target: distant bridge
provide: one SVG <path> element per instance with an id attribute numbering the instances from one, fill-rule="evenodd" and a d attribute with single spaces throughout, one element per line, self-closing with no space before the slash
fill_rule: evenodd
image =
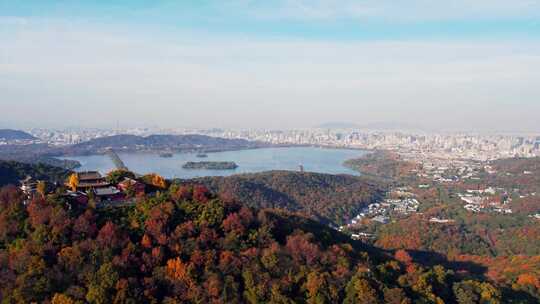
<path id="1" fill-rule="evenodd" d="M 115 166 L 117 170 L 123 170 L 127 171 L 129 170 L 128 168 L 121 159 L 115 151 L 111 149 L 108 149 L 106 153 L 109 157 Z"/>

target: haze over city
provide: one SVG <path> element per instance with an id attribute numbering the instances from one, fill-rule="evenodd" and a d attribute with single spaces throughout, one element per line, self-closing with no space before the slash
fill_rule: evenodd
<path id="1" fill-rule="evenodd" d="M 431 130 L 508 131 L 538 132 L 540 61 L 540 1 L 463 1 L 441 2 L 409 1 L 396 4 L 391 1 L 284 1 L 259 1 L 112 1 L 93 3 L 82 1 L 0 1 L 0 107 L 0 111 L 9 115 L 1 118 L 0 126 L 21 128 L 78 126 L 87 127 L 143 126 L 212 128 L 299 128 L 316 126 L 329 122 L 346 122 L 360 125 L 383 122 L 412 125 Z"/>

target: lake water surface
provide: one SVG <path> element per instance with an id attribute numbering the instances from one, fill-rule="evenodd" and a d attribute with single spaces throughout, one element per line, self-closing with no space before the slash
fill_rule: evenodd
<path id="1" fill-rule="evenodd" d="M 299 170 L 299 165 L 303 166 L 305 171 L 334 174 L 346 174 L 357 175 L 358 173 L 343 166 L 343 162 L 348 159 L 359 157 L 367 153 L 365 151 L 345 149 L 331 149 L 312 147 L 287 147 L 283 148 L 270 148 L 209 153 L 207 158 L 198 158 L 194 153 L 178 153 L 169 158 L 161 158 L 158 154 L 142 153 L 118 154 L 129 169 L 140 174 L 155 172 L 168 178 L 190 178 L 206 176 L 224 176 L 245 173 L 252 173 L 273 170 Z M 82 165 L 77 171 L 96 170 L 106 174 L 115 167 L 107 155 L 94 155 L 92 156 L 69 157 L 65 158 L 79 161 Z M 182 165 L 189 161 L 234 161 L 239 167 L 234 170 L 195 170 L 183 169 Z"/>

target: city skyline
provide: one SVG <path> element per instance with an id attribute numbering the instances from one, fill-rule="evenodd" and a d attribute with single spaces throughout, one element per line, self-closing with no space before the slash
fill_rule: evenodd
<path id="1" fill-rule="evenodd" d="M 459 1 L 448 4 L 428 5 L 419 0 L 404 4 L 385 1 L 267 1 L 205 1 L 109 2 L 88 3 L 81 1 L 67 3 L 56 1 L 0 1 L 0 39 L 10 42 L 0 47 L 0 111 L 11 114 L 3 117 L 1 127 L 27 128 L 80 126 L 84 127 L 147 126 L 209 128 L 305 128 L 336 121 L 362 125 L 385 122 L 419 126 L 429 130 L 540 132 L 537 117 L 540 107 L 538 82 L 540 62 L 540 3 L 533 1 Z"/>

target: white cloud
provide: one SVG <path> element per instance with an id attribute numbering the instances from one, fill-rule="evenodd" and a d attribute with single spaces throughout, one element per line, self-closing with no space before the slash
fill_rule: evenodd
<path id="1" fill-rule="evenodd" d="M 239 126 L 307 126 L 326 121 L 343 120 L 379 121 L 393 119 L 421 121 L 434 126 L 442 121 L 470 126 L 491 126 L 495 117 L 522 126 L 537 121 L 534 113 L 540 111 L 538 80 L 540 76 L 540 43 L 517 41 L 403 41 L 347 42 L 287 40 L 246 40 L 241 38 L 208 36 L 196 40 L 196 35 L 164 36 L 127 33 L 114 28 L 100 29 L 79 24 L 41 23 L 29 24 L 16 31 L 0 32 L 0 41 L 10 41 L 0 48 L 0 112 L 13 113 L 9 116 L 43 121 L 42 112 L 49 108 L 47 119 L 54 121 L 71 120 L 87 124 L 117 120 L 168 125 Z"/>

